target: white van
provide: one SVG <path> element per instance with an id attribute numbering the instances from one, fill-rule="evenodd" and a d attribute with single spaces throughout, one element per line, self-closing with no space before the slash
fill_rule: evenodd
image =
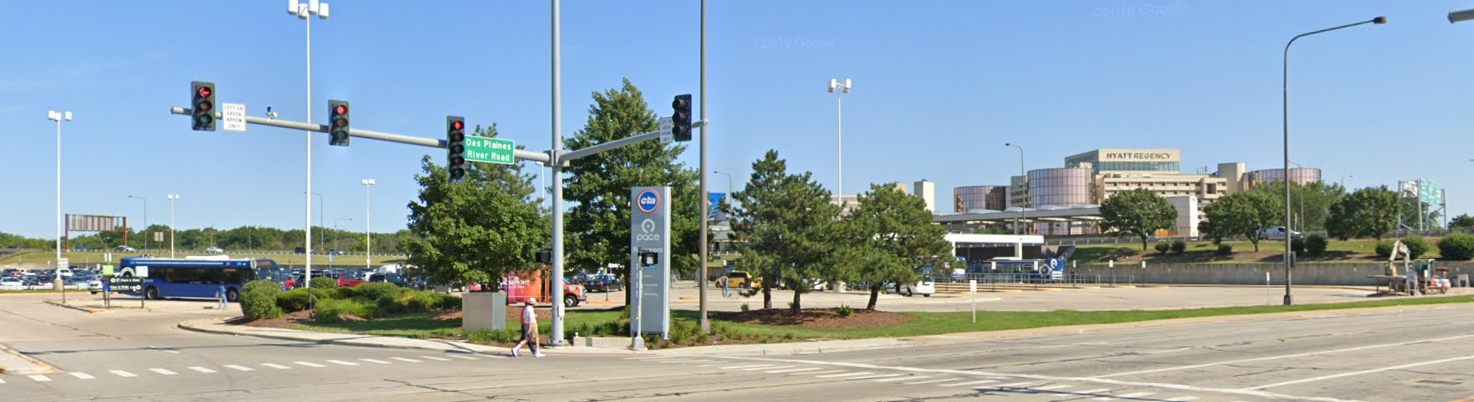
<path id="1" fill-rule="evenodd" d="M 929 279 L 923 279 L 914 283 L 897 284 L 891 283 L 886 285 L 885 292 L 890 293 L 895 293 L 909 297 L 915 295 L 921 295 L 925 297 L 929 297 L 935 293 L 935 285 L 933 281 Z"/>
<path id="2" fill-rule="evenodd" d="M 72 271 L 68 268 L 60 268 L 56 270 L 56 277 L 63 278 L 69 278 L 73 276 Z"/>

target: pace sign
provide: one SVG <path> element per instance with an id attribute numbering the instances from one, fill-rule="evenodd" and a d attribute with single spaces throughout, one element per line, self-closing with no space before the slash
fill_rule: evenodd
<path id="1" fill-rule="evenodd" d="M 632 311 L 636 312 L 632 319 L 638 320 L 639 332 L 660 334 L 662 338 L 667 338 L 670 327 L 669 287 L 670 269 L 670 220 L 669 187 L 634 187 L 631 192 L 634 207 L 631 213 L 631 258 L 630 262 L 631 290 L 638 292 L 633 301 Z M 644 264 L 640 258 L 642 252 L 656 254 L 655 264 Z"/>

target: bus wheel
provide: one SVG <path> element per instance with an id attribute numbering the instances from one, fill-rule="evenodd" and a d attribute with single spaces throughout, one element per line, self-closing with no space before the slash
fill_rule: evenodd
<path id="1" fill-rule="evenodd" d="M 228 302 L 237 302 L 238 297 L 238 293 L 236 289 L 232 288 L 228 288 L 226 291 L 226 298 Z"/>
<path id="2" fill-rule="evenodd" d="M 160 299 L 157 287 L 148 287 L 145 292 L 145 299 L 151 299 L 156 300 Z"/>

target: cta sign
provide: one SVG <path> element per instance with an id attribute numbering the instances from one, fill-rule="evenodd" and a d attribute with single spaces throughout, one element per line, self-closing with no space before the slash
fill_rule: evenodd
<path id="1" fill-rule="evenodd" d="M 635 202 L 640 211 L 647 214 L 654 213 L 660 205 L 661 199 L 661 194 L 650 187 L 639 192 L 635 199 Z"/>

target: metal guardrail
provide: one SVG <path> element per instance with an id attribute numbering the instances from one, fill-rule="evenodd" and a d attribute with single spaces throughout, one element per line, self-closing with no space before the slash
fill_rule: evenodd
<path id="1" fill-rule="evenodd" d="M 1019 286 L 1046 287 L 1108 286 L 1129 285 L 1138 285 L 1136 275 L 1101 275 L 1097 274 L 1075 275 L 1065 275 L 1059 279 L 1054 279 L 1036 274 L 1024 273 L 982 273 L 959 276 L 933 276 L 928 278 L 940 287 L 960 284 L 965 285 L 970 280 L 976 280 L 980 288 L 987 287 L 995 290 L 1000 286 L 1015 288 Z"/>

